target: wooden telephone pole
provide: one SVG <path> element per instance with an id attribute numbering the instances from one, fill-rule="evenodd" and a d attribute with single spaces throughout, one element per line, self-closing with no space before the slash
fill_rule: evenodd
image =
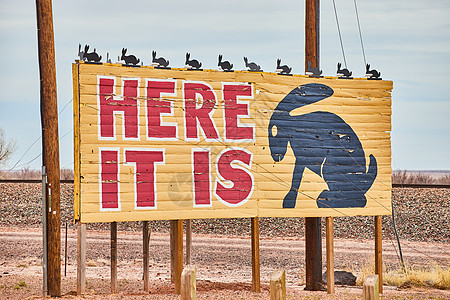
<path id="1" fill-rule="evenodd" d="M 47 252 L 47 286 L 49 295 L 58 297 L 61 296 L 61 271 L 60 214 L 60 180 L 59 157 L 58 120 L 55 60 L 54 38 L 53 29 L 52 6 L 51 0 L 36 0 L 38 42 L 40 83 L 41 114 L 42 140 L 43 170 L 47 171 L 47 186 L 43 187 L 46 191 L 46 204 L 46 222 L 45 226 L 47 234 L 47 238 L 46 242 L 47 248 L 43 250 Z"/>
<path id="2" fill-rule="evenodd" d="M 306 290 L 321 290 L 322 266 L 322 254 L 321 221 L 321 217 L 307 217 L 305 220 L 305 240 L 306 272 Z M 305 15 L 305 71 L 308 70 L 308 62 L 310 62 L 310 68 L 319 67 L 319 34 L 320 0 L 306 0 L 305 7 L 306 14 Z"/>

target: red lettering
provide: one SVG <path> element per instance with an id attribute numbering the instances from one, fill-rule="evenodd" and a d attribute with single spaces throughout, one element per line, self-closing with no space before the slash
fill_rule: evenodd
<path id="1" fill-rule="evenodd" d="M 146 149 L 144 150 L 125 150 L 126 163 L 131 164 L 135 166 L 135 209 L 156 209 L 157 195 L 155 169 L 155 164 L 164 164 L 164 149 Z"/>
<path id="2" fill-rule="evenodd" d="M 211 206 L 211 198 L 210 191 L 211 187 L 210 174 L 210 149 L 200 149 L 194 148 L 192 150 L 193 172 L 193 180 L 194 202 L 194 206 Z"/>
<path id="3" fill-rule="evenodd" d="M 253 176 L 249 171 L 251 168 L 252 154 L 244 149 L 231 148 L 223 151 L 218 157 L 216 166 L 217 168 L 217 173 L 221 180 L 216 179 L 214 192 L 218 199 L 221 202 L 228 206 L 239 206 L 245 203 L 250 197 L 253 190 Z M 241 164 L 245 165 L 248 168 L 243 168 Z"/>
<path id="4" fill-rule="evenodd" d="M 116 139 L 115 130 L 115 123 L 114 114 L 119 113 L 123 115 L 123 120 L 122 120 L 124 136 L 125 139 L 135 139 L 139 137 L 139 131 L 138 116 L 139 108 L 137 99 L 138 95 L 138 79 L 123 79 L 123 98 L 121 101 L 113 97 L 114 91 L 115 79 L 109 78 L 99 78 L 98 96 L 99 102 L 98 104 L 99 108 L 99 139 Z"/>
<path id="5" fill-rule="evenodd" d="M 224 114 L 225 122 L 225 141 L 240 141 L 247 140 L 254 141 L 254 124 L 239 124 L 239 118 L 244 117 L 249 118 L 250 116 L 248 105 L 248 101 L 240 101 L 239 98 L 252 98 L 252 85 L 242 84 L 223 84 L 223 94 L 225 105 L 225 110 Z"/>
<path id="6" fill-rule="evenodd" d="M 210 140 L 216 140 L 220 138 L 212 116 L 215 110 L 215 105 L 217 104 L 216 97 L 211 87 L 205 83 L 187 82 L 183 82 L 184 96 L 185 129 L 186 140 L 199 140 L 197 124 L 199 125 L 207 141 Z M 197 103 L 200 99 L 201 104 Z"/>
<path id="7" fill-rule="evenodd" d="M 173 140 L 177 138 L 177 124 L 164 123 L 160 117 L 164 115 L 173 116 L 173 102 L 161 99 L 163 95 L 168 96 L 176 96 L 175 90 L 176 88 L 176 81 L 168 80 L 148 80 L 146 89 L 147 93 L 146 97 L 149 99 L 146 102 L 147 124 L 147 137 L 150 139 L 158 139 Z"/>
<path id="8" fill-rule="evenodd" d="M 118 172 L 118 164 L 119 162 L 118 151 L 108 150 L 103 150 L 99 149 L 100 153 L 100 190 L 101 210 L 120 210 L 119 199 Z"/>

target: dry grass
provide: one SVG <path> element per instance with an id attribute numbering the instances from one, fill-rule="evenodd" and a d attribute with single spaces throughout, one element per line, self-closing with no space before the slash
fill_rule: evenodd
<path id="1" fill-rule="evenodd" d="M 418 172 L 419 173 L 412 173 L 405 170 L 401 170 L 397 171 L 393 171 L 392 176 L 392 182 L 396 184 L 450 184 L 450 175 L 446 175 L 436 178 L 432 176 Z"/>
<path id="2" fill-rule="evenodd" d="M 434 288 L 446 290 L 450 290 L 450 267 L 449 267 L 434 266 L 428 269 L 420 268 L 408 268 L 406 274 L 401 270 L 396 270 L 385 273 L 383 279 L 386 284 L 393 285 L 406 288 L 409 287 L 419 287 Z"/>
<path id="3" fill-rule="evenodd" d="M 0 171 L 0 179 L 23 179 L 27 180 L 31 179 L 36 180 L 41 180 L 42 178 L 41 171 L 39 170 L 32 170 L 28 167 L 24 167 L 24 168 L 20 170 L 6 171 Z M 63 180 L 73 180 L 74 176 L 74 171 L 71 169 L 61 169 L 60 172 L 60 179 Z"/>
<path id="4" fill-rule="evenodd" d="M 388 271 L 387 272 L 383 266 L 383 283 L 389 285 L 401 288 L 419 287 L 428 288 L 433 288 L 445 290 L 450 290 L 450 266 L 443 267 L 436 265 L 432 266 L 427 268 L 407 268 L 405 273 L 403 269 L 399 269 Z M 362 286 L 367 276 L 375 273 L 373 261 L 365 263 L 360 271 L 360 275 L 357 278 L 356 285 Z"/>

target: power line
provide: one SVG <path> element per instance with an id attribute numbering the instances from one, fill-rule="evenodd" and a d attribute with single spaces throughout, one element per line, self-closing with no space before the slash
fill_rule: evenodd
<path id="1" fill-rule="evenodd" d="M 365 53 L 363 42 L 362 34 L 361 29 L 359 18 L 359 16 L 357 6 L 356 0 L 354 0 L 354 4 L 356 15 L 357 21 L 359 32 L 360 40 L 362 51 L 364 62 L 364 68 L 366 67 L 367 63 Z"/>
<path id="2" fill-rule="evenodd" d="M 347 66 L 344 49 L 343 44 L 340 27 L 338 18 L 337 11 L 335 3 L 335 0 L 333 0 L 333 4 L 335 16 L 337 26 L 339 37 L 342 52 L 345 68 L 349 68 Z"/>

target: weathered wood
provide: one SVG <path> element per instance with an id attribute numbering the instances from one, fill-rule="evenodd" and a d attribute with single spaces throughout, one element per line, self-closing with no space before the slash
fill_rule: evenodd
<path id="1" fill-rule="evenodd" d="M 285 274 L 285 270 L 275 270 L 271 275 L 270 280 L 270 300 L 285 300 L 286 298 L 286 289 Z"/>
<path id="2" fill-rule="evenodd" d="M 327 293 L 330 294 L 334 294 L 335 290 L 334 279 L 334 250 L 333 223 L 333 217 L 326 217 L 326 252 L 327 274 Z"/>
<path id="3" fill-rule="evenodd" d="M 321 280 L 322 274 L 322 262 L 321 229 L 321 218 L 305 218 L 305 243 L 306 277 L 306 285 L 305 290 L 322 290 Z"/>
<path id="4" fill-rule="evenodd" d="M 174 223 L 174 272 L 175 294 L 181 294 L 181 276 L 183 269 L 183 220 L 175 220 Z"/>
<path id="5" fill-rule="evenodd" d="M 191 219 L 187 219 L 185 220 L 186 234 L 186 265 L 190 265 L 191 263 L 192 245 L 192 223 Z"/>
<path id="6" fill-rule="evenodd" d="M 320 43 L 320 24 L 319 20 L 320 16 L 320 0 L 306 0 L 305 5 L 305 72 L 308 68 L 308 62 L 311 62 L 311 67 L 319 67 Z"/>
<path id="7" fill-rule="evenodd" d="M 259 218 L 254 216 L 251 220 L 251 240 L 252 262 L 252 291 L 260 294 L 260 262 L 259 239 Z"/>
<path id="8" fill-rule="evenodd" d="M 55 61 L 55 54 L 52 9 L 52 0 L 36 0 L 36 8 L 37 22 L 40 86 L 41 125 L 42 131 L 42 155 L 43 165 L 46 169 L 48 186 L 46 219 L 47 253 L 47 284 L 48 294 L 53 297 L 57 297 L 61 296 L 61 250 L 60 195 L 60 177 L 59 154 L 58 121 L 56 76 Z"/>
<path id="9" fill-rule="evenodd" d="M 169 233 L 170 247 L 170 269 L 171 283 L 175 283 L 175 247 L 175 239 L 174 232 L 175 220 L 170 220 L 169 223 L 170 229 Z"/>
<path id="10" fill-rule="evenodd" d="M 363 287 L 363 299 L 366 300 L 378 300 L 379 298 L 379 280 L 378 275 L 372 275 L 372 274 L 367 276 L 364 282 Z"/>
<path id="11" fill-rule="evenodd" d="M 379 293 L 383 294 L 383 285 L 382 264 L 382 216 L 375 216 L 375 273 L 378 275 Z"/>
<path id="12" fill-rule="evenodd" d="M 77 222 L 77 295 L 80 296 L 84 294 L 86 290 L 86 224 L 80 223 L 82 222 Z"/>
<path id="13" fill-rule="evenodd" d="M 321 288 L 320 284 L 322 271 L 321 222 L 321 218 L 305 218 L 305 250 L 306 270 L 306 290 L 320 290 Z M 319 58 L 320 54 L 320 40 L 319 36 L 320 32 L 319 28 L 320 22 L 320 0 L 305 0 L 305 73 L 308 69 L 308 64 L 310 64 L 311 68 L 316 67 L 320 69 L 320 62 Z"/>
<path id="14" fill-rule="evenodd" d="M 117 222 L 112 222 L 110 223 L 111 243 L 111 285 L 111 293 L 114 294 L 117 292 Z"/>
<path id="15" fill-rule="evenodd" d="M 143 275 L 144 287 L 144 291 L 147 292 L 149 291 L 149 246 L 151 230 L 149 227 L 148 221 L 143 221 Z"/>
<path id="16" fill-rule="evenodd" d="M 196 294 L 196 266 L 194 265 L 187 265 L 183 270 L 182 274 L 181 275 L 181 300 L 195 300 L 197 299 Z"/>
<path id="17" fill-rule="evenodd" d="M 74 116 L 73 121 L 74 125 L 74 138 L 73 142 L 74 146 L 74 219 L 79 221 L 80 217 L 80 185 L 81 181 L 80 172 L 80 112 L 79 102 L 80 104 L 79 93 L 79 73 L 78 64 L 72 64 L 73 88 L 73 112 Z"/>
<path id="18" fill-rule="evenodd" d="M 306 76 L 282 76 L 271 73 L 255 74 L 237 71 L 232 73 L 209 70 L 190 72 L 182 69 L 158 70 L 150 67 L 128 68 L 113 64 L 103 65 L 94 65 L 78 62 L 74 72 L 74 83 L 78 86 L 80 118 L 80 181 L 83 193 L 81 199 L 82 222 L 139 221 L 176 218 L 183 219 L 243 217 L 304 217 L 370 215 L 390 214 L 391 153 L 390 146 L 391 82 L 363 80 L 340 80 L 333 78 L 310 78 Z M 327 139 L 322 135 L 316 136 L 315 132 L 300 130 L 304 144 L 288 143 L 285 157 L 275 164 L 268 136 L 268 127 L 275 108 L 288 93 L 300 85 L 315 83 L 327 85 L 334 91 L 333 95 L 316 103 L 294 108 L 289 114 L 296 117 L 320 111 L 336 116 L 326 122 L 315 118 L 304 120 L 306 125 L 300 128 L 309 128 L 349 126 L 355 134 L 351 140 L 359 139 L 365 154 L 359 156 L 361 163 L 348 161 L 348 154 L 336 152 L 332 156 L 340 167 L 335 171 L 346 174 L 354 167 L 366 164 L 371 154 L 376 158 L 377 170 L 375 180 L 365 195 L 367 202 L 364 207 L 350 208 L 318 208 L 316 199 L 327 186 L 326 180 L 332 180 L 316 170 L 304 169 L 295 209 L 284 209 L 282 203 L 291 186 L 296 159 L 295 155 L 300 155 L 309 161 L 317 160 L 319 150 L 323 161 L 330 162 L 324 150 Z M 241 82 L 251 86 L 252 95 L 238 100 L 248 111 L 248 115 L 239 115 L 238 128 L 253 128 L 254 141 L 240 143 L 240 147 L 251 154 L 251 165 L 235 163 L 229 166 L 238 172 L 245 172 L 252 176 L 251 192 L 241 205 L 227 206 L 213 195 L 230 178 L 222 178 L 221 170 L 214 166 L 225 151 L 237 143 L 227 137 L 234 123 L 230 123 L 223 94 L 225 82 Z M 186 139 L 185 84 L 190 81 L 202 81 L 214 92 L 214 109 L 209 116 L 222 142 L 205 138 L 203 124 L 198 131 L 199 140 Z M 151 138 L 151 148 L 163 151 L 165 161 L 154 165 L 156 207 L 149 209 L 138 209 L 135 204 L 138 187 L 143 187 L 143 181 L 135 182 L 140 173 L 132 163 L 128 162 L 124 149 L 149 149 L 148 143 Z M 132 92 L 138 94 L 135 105 L 118 105 L 113 107 L 120 113 L 104 112 L 110 116 L 104 124 L 114 125 L 115 138 L 99 138 L 99 101 L 105 97 L 99 94 L 99 80 L 103 75 L 116 80 L 109 88 L 115 96 L 107 101 L 117 104 L 122 101 L 125 88 L 123 78 L 134 78 L 137 88 Z M 161 95 L 162 106 L 172 111 L 160 115 L 161 127 L 176 129 L 172 140 L 158 139 L 148 136 L 150 120 L 148 112 L 150 78 L 175 84 L 172 94 L 166 93 Z M 120 187 L 120 207 L 115 211 L 102 211 L 100 199 L 103 184 Z M 118 177 L 110 178 L 105 174 L 105 182 L 99 182 L 99 173 L 102 169 L 101 152 L 105 149 L 117 149 L 114 172 L 108 173 Z M 208 177 L 203 173 L 193 172 L 194 149 L 210 149 L 208 156 L 209 164 Z M 209 189 L 210 203 L 197 205 L 193 198 L 196 194 L 196 183 L 210 181 L 202 187 L 202 193 Z M 355 192 L 362 192 L 358 187 L 366 182 L 366 177 L 351 179 L 354 185 L 340 186 L 340 190 L 350 188 Z M 132 106 L 138 119 L 126 123 L 121 109 Z M 125 137 L 125 127 L 138 129 L 136 138 L 131 141 Z M 292 120 L 280 120 L 280 128 L 287 127 Z"/>

